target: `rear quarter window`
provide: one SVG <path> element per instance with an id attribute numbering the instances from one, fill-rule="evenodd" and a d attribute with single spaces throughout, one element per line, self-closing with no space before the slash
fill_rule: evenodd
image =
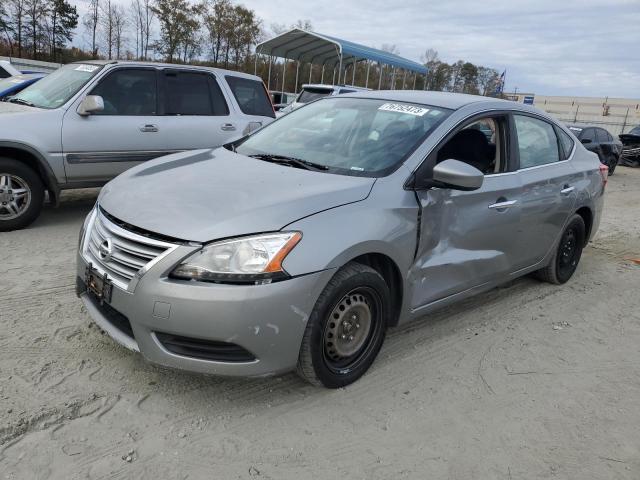
<path id="1" fill-rule="evenodd" d="M 263 84 L 259 81 L 250 79 L 232 76 L 225 76 L 226 80 L 231 90 L 243 113 L 250 115 L 262 116 L 275 118 L 275 115 Z"/>

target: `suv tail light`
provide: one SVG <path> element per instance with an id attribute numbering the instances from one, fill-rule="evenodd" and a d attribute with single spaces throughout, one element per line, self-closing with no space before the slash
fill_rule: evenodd
<path id="1" fill-rule="evenodd" d="M 599 167 L 599 171 L 602 178 L 603 184 L 605 187 L 608 181 L 608 174 L 609 168 L 607 165 L 601 164 Z"/>

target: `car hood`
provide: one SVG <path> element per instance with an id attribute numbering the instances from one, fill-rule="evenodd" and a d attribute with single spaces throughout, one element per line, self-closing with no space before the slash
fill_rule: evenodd
<path id="1" fill-rule="evenodd" d="M 33 113 L 42 111 L 42 109 L 34 107 L 31 107 L 14 103 L 6 102 L 0 102 L 0 114 L 21 113 L 26 113 L 33 112 Z"/>
<path id="2" fill-rule="evenodd" d="M 362 200 L 367 197 L 375 181 L 373 178 L 349 176 L 310 171 L 276 164 L 248 157 L 220 148 L 215 150 L 200 150 L 174 154 L 151 161 L 129 170 L 107 184 L 102 190 L 98 202 L 106 212 L 127 223 L 154 233 L 185 240 L 201 242 L 247 234 L 280 230 L 290 223 L 323 210 Z"/>

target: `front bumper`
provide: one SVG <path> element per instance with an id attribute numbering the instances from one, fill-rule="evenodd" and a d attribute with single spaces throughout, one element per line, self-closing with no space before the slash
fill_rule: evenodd
<path id="1" fill-rule="evenodd" d="M 139 280 L 131 292 L 114 286 L 109 307 L 100 306 L 96 300 L 84 290 L 84 277 L 87 264 L 82 255 L 78 254 L 77 265 L 77 292 L 94 321 L 116 341 L 129 349 L 140 352 L 148 361 L 169 367 L 210 374 L 248 376 L 260 376 L 293 370 L 296 365 L 302 339 L 308 318 L 321 292 L 335 271 L 326 270 L 266 285 L 229 285 L 182 281 L 169 279 L 166 274 L 193 248 L 179 247 L 147 271 Z M 159 339 L 158 333 L 237 345 L 250 353 L 253 359 L 249 361 L 213 361 L 174 353 L 168 350 Z"/>

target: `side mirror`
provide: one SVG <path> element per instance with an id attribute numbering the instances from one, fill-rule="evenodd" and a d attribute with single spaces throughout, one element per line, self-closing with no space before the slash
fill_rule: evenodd
<path id="1" fill-rule="evenodd" d="M 77 113 L 82 116 L 87 116 L 97 112 L 100 112 L 104 110 L 104 102 L 102 96 L 92 95 L 88 95 L 83 99 L 78 108 Z"/>
<path id="2" fill-rule="evenodd" d="M 466 163 L 453 159 L 447 159 L 436 165 L 433 170 L 433 180 L 441 184 L 445 187 L 460 190 L 474 190 L 478 189 L 482 186 L 484 178 L 484 174 L 476 168 Z"/>
<path id="3" fill-rule="evenodd" d="M 587 138 L 583 138 L 585 139 L 581 139 L 581 143 L 584 144 L 588 144 L 592 143 L 592 140 Z"/>

